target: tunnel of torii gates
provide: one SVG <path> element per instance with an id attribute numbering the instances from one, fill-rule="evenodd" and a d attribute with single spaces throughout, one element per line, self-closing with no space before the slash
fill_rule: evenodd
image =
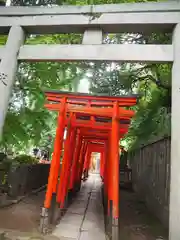
<path id="1" fill-rule="evenodd" d="M 129 96 L 112 97 L 100 96 L 96 96 L 85 94 L 75 94 L 66 92 L 54 91 L 46 91 L 45 94 L 47 102 L 44 106 L 50 110 L 58 111 L 57 127 L 51 164 L 47 188 L 44 206 L 45 209 L 49 209 L 51 205 L 52 195 L 56 193 L 56 202 L 62 210 L 65 206 L 65 200 L 69 191 L 73 190 L 77 191 L 80 189 L 83 172 L 87 171 L 90 167 L 91 152 L 100 152 L 100 174 L 104 183 L 104 194 L 107 199 L 107 214 L 109 214 L 112 220 L 112 225 L 118 229 L 119 207 L 119 140 L 127 133 L 131 118 L 135 115 L 134 111 L 125 109 L 125 107 L 129 107 L 134 106 L 137 102 L 137 98 L 135 95 Z M 66 138 L 64 141 L 64 134 L 65 128 L 67 132 Z M 61 154 L 62 156 L 62 164 L 60 164 Z M 64 147 L 64 154 L 62 154 L 62 150 Z"/>
<path id="2" fill-rule="evenodd" d="M 169 208 L 165 207 L 169 215 L 169 240 L 179 240 L 180 232 L 179 223 L 180 217 L 180 194 L 179 187 L 180 179 L 179 175 L 180 161 L 180 130 L 179 126 L 180 118 L 179 104 L 180 100 L 180 82 L 179 78 L 180 60 L 180 1 L 161 1 L 159 2 L 131 3 L 97 5 L 73 6 L 31 7 L 0 7 L 0 34 L 4 35 L 8 35 L 5 45 L 0 46 L 0 140 L 2 135 L 4 123 L 8 107 L 8 104 L 16 74 L 18 62 L 61 61 L 103 61 L 118 62 L 154 64 L 172 63 L 172 111 L 171 151 L 170 174 Z M 96 136 L 98 143 L 103 141 L 104 148 L 108 153 L 109 157 L 105 154 L 105 169 L 108 173 L 108 177 L 104 172 L 105 187 L 109 190 L 110 180 L 115 181 L 112 177 L 117 156 L 112 163 L 111 159 L 115 154 L 110 150 L 117 145 L 111 146 L 111 140 L 107 136 L 113 135 L 117 137 L 114 129 L 120 124 L 120 134 L 119 139 L 123 133 L 123 123 L 116 122 L 110 112 L 106 112 L 114 120 L 105 123 L 107 129 L 102 130 L 99 122 L 90 118 L 90 125 L 95 125 L 95 128 L 83 127 L 72 127 L 74 136 L 75 152 L 79 148 L 77 142 L 78 136 L 81 135 L 81 145 L 83 149 L 81 155 L 87 156 L 86 148 L 89 149 L 89 141 L 87 137 L 91 137 L 92 131 L 96 131 L 93 135 L 93 140 Z M 104 44 L 103 37 L 104 34 L 127 34 L 126 33 L 139 34 L 143 36 L 149 36 L 155 33 L 168 33 L 172 34 L 171 41 L 166 44 L 155 43 L 153 44 L 124 44 L 120 43 Z M 27 44 L 26 36 L 30 36 L 52 34 L 73 34 L 82 34 L 82 42 L 78 44 Z M 47 195 L 46 204 L 51 201 L 51 191 L 55 192 L 55 176 L 52 172 L 58 172 L 56 165 L 56 149 L 54 156 Z M 82 120 L 83 113 L 69 112 L 70 120 L 67 118 L 64 123 L 67 127 L 67 121 L 78 121 Z M 63 180 L 66 176 L 65 171 L 70 164 L 68 160 L 68 164 L 61 169 L 60 173 Z M 107 193 L 109 199 L 114 198 L 114 191 L 115 187 L 114 185 L 112 191 Z M 57 137 L 61 136 L 62 128 L 58 126 Z M 61 188 L 60 183 L 57 190 L 62 198 Z M 72 120 L 77 114 L 81 115 L 80 119 Z M 88 116 L 99 118 L 99 116 L 93 116 L 94 112 Z M 97 134 L 102 134 L 107 135 L 100 138 Z M 70 159 L 65 151 L 65 159 Z M 66 193 L 69 183 L 63 191 Z M 60 142 L 55 141 L 57 145 L 61 146 Z M 114 109 L 115 110 L 115 99 L 113 99 Z M 111 161 L 110 168 L 106 167 Z M 93 111 L 94 105 L 89 108 Z M 58 121 L 62 121 L 60 115 Z M 61 103 L 61 107 L 66 105 Z M 111 111 L 107 107 L 106 111 Z"/>

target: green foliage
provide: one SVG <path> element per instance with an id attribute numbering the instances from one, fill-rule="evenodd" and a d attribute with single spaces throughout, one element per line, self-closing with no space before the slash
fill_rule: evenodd
<path id="1" fill-rule="evenodd" d="M 17 75 L 12 94 L 6 119 L 6 123 L 4 127 L 3 138 L 1 145 L 2 150 L 9 148 L 13 149 L 15 152 L 20 150 L 27 152 L 31 146 L 44 146 L 44 143 L 48 135 L 54 136 L 56 124 L 56 113 L 49 112 L 44 107 L 45 100 L 43 91 L 46 89 L 52 89 L 71 90 L 73 82 L 83 77 L 86 71 L 86 65 L 83 63 L 73 63 L 67 62 L 65 63 L 51 62 L 45 63 L 21 63 Z M 40 36 L 36 42 L 35 38 L 29 39 L 27 43 L 31 44 L 32 42 L 36 44 L 42 42 Z M 62 42 L 66 41 L 62 35 Z M 45 36 L 43 42 L 47 42 Z M 59 36 L 58 43 L 61 40 Z M 56 37 L 54 41 L 58 40 Z M 52 149 L 52 142 L 50 147 Z"/>
<path id="2" fill-rule="evenodd" d="M 128 133 L 125 138 L 126 141 L 129 148 L 135 148 L 152 141 L 154 139 L 168 135 L 170 135 L 171 113 L 171 66 L 167 65 L 148 65 L 142 66 L 135 64 L 123 64 L 121 65 L 117 64 L 113 64 L 113 68 L 109 68 L 108 64 L 98 66 L 92 78 L 91 91 L 94 93 L 103 93 L 109 95 L 116 95 L 136 93 L 140 96 L 137 106 L 133 108 L 136 112 L 136 115 L 132 121 L 132 123 Z"/>
<path id="3" fill-rule="evenodd" d="M 0 153 L 0 162 L 5 161 L 3 160 L 7 158 L 5 157 L 7 157 L 5 153 L 1 152 Z"/>
<path id="4" fill-rule="evenodd" d="M 140 96 L 138 104 L 133 108 L 136 112 L 136 115 L 132 121 L 132 123 L 128 133 L 123 140 L 127 143 L 128 148 L 136 148 L 163 136 L 170 135 L 171 109 L 171 65 L 167 64 L 134 64 L 124 63 L 120 64 L 116 63 L 97 63 L 92 66 L 91 85 L 91 92 L 96 93 L 103 93 L 109 95 L 115 95 L 136 93 Z M 117 35 L 109 35 L 106 39 L 106 44 L 119 43 L 123 43 L 127 41 L 130 43 L 169 43 L 171 37 L 169 34 L 159 35 L 152 34 L 151 36 L 141 36 L 134 34 L 127 35 L 119 34 Z"/>
<path id="5" fill-rule="evenodd" d="M 5 1 L 4 0 L 0 0 L 0 6 L 5 6 Z"/>
<path id="6" fill-rule="evenodd" d="M 11 0 L 12 1 L 12 5 L 21 6 L 43 6 L 50 5 L 48 6 L 57 5 L 89 5 L 106 4 L 126 3 L 129 2 L 147 2 L 148 0 Z M 150 0 L 148 1 L 158 1 L 156 0 Z"/>
<path id="7" fill-rule="evenodd" d="M 50 62 L 45 63 L 42 62 L 38 63 L 21 63 L 18 70 L 10 102 L 1 144 L 1 150 L 7 151 L 9 149 L 15 152 L 27 152 L 33 146 L 43 147 L 48 145 L 48 135 L 54 136 L 56 124 L 56 113 L 48 112 L 44 107 L 44 89 L 58 89 L 71 91 L 79 80 L 87 77 L 91 82 L 91 92 L 96 93 L 103 93 L 109 95 L 114 95 L 134 93 L 138 93 L 142 96 L 137 106 L 134 108 L 137 113 L 132 122 L 130 130 L 125 139 L 128 143 L 128 147 L 136 147 L 158 136 L 162 136 L 170 133 L 170 110 L 171 106 L 170 102 L 171 96 L 171 66 L 167 64 L 166 65 L 146 64 L 148 65 L 139 64 L 99 63 L 95 62 L 90 64 L 85 62 L 68 62 L 64 63 Z M 170 34 L 153 34 L 149 36 L 128 33 L 130 34 L 110 34 L 104 37 L 104 44 L 122 43 L 126 42 L 143 44 L 161 43 L 168 44 L 171 40 Z M 146 2 L 147 0 L 88 0 L 41 0 L 37 1 L 33 0 L 12 0 L 12 5 L 32 6 L 51 5 L 57 4 L 58 5 L 68 4 L 75 5 L 116 3 L 133 2 Z M 31 35 L 26 40 L 26 44 L 80 44 L 82 41 L 82 35 L 78 34 L 56 34 L 52 35 Z M 0 36 L 0 45 L 4 45 L 8 36 Z M 52 143 L 48 148 L 52 148 Z M 26 160 L 22 157 L 22 161 Z"/>
<path id="8" fill-rule="evenodd" d="M 38 162 L 39 161 L 35 158 L 31 156 L 25 155 L 20 155 L 16 157 L 13 159 L 14 164 L 15 163 L 20 164 L 37 164 Z"/>
<path id="9" fill-rule="evenodd" d="M 145 97 L 140 100 L 138 105 L 136 109 L 136 115 L 132 122 L 131 127 L 127 136 L 127 141 L 129 141 L 129 146 L 132 148 L 136 148 L 140 146 L 148 143 L 164 136 L 170 135 L 170 125 L 171 121 L 170 114 L 167 108 L 163 107 L 163 94 L 164 94 L 161 90 L 154 86 L 154 89 L 152 89 L 151 94 L 151 98 L 148 102 L 145 98 Z"/>

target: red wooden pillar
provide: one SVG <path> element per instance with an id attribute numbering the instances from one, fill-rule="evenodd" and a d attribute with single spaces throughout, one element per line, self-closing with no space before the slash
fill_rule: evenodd
<path id="1" fill-rule="evenodd" d="M 90 166 L 91 158 L 91 151 L 89 143 L 87 145 L 87 149 L 85 155 L 84 170 L 84 171 L 85 176 L 83 177 L 87 178 L 88 176 L 88 174 Z"/>
<path id="2" fill-rule="evenodd" d="M 110 216 L 110 214 L 112 215 L 111 211 L 112 211 L 112 207 L 111 205 L 111 210 L 110 208 L 110 201 L 112 205 L 112 192 L 113 191 L 112 184 L 113 173 L 112 172 L 112 161 L 111 154 L 112 150 L 111 146 L 112 144 L 111 140 L 112 138 L 110 133 L 109 148 L 108 153 L 108 157 L 107 162 L 108 160 L 107 167 L 107 172 L 108 178 L 107 182 L 108 190 L 108 214 L 111 218 L 113 216 Z"/>
<path id="3" fill-rule="evenodd" d="M 81 144 L 82 140 L 80 136 L 80 132 L 78 130 L 77 135 L 76 144 L 74 156 L 73 161 L 71 174 L 70 179 L 69 189 L 73 189 L 75 184 L 76 176 L 78 169 L 78 162 L 81 148 Z"/>
<path id="4" fill-rule="evenodd" d="M 78 173 L 79 177 L 79 180 L 80 182 L 82 177 L 84 164 L 85 160 L 85 157 L 87 149 L 87 144 L 89 144 L 85 141 L 83 145 L 82 152 L 80 157 L 79 166 L 79 175 Z"/>
<path id="5" fill-rule="evenodd" d="M 87 169 L 89 170 L 90 169 L 91 159 L 91 153 L 92 153 L 89 148 L 87 155 Z"/>
<path id="6" fill-rule="evenodd" d="M 114 102 L 113 109 L 112 123 L 111 138 L 111 177 L 112 197 L 112 240 L 118 240 L 119 238 L 119 228 L 118 224 L 119 216 L 119 118 L 118 120 L 119 109 L 118 102 Z"/>
<path id="7" fill-rule="evenodd" d="M 51 204 L 52 194 L 56 187 L 58 174 L 60 163 L 60 159 L 62 146 L 62 142 L 64 131 L 64 120 L 65 112 L 66 100 L 67 99 L 63 98 L 60 107 L 60 111 L 59 111 L 56 134 L 54 145 L 54 149 L 52 157 L 51 165 L 50 170 L 48 181 L 48 184 L 45 199 L 44 206 L 45 208 L 49 208 Z"/>
<path id="8" fill-rule="evenodd" d="M 108 236 L 109 234 L 111 237 L 112 227 L 112 221 L 111 219 L 112 217 L 110 213 L 110 198 L 111 200 L 110 194 L 112 186 L 111 187 L 110 180 L 111 173 L 110 168 L 110 143 L 109 138 L 110 138 L 109 136 L 105 146 L 105 161 L 104 178 L 104 196 L 105 210 L 106 224 Z"/>
<path id="9" fill-rule="evenodd" d="M 69 120 L 69 125 L 67 129 L 67 134 L 64 146 L 64 154 L 63 158 L 62 165 L 60 173 L 60 179 L 58 188 L 57 197 L 57 202 L 60 203 L 64 198 L 63 193 L 64 195 L 63 187 L 65 187 L 65 184 L 66 174 L 69 158 L 69 152 L 70 154 L 69 148 L 70 144 L 71 130 L 72 132 L 71 123 L 71 116 Z"/>
<path id="10" fill-rule="evenodd" d="M 89 143 L 87 143 L 87 148 L 85 156 L 84 169 L 85 170 L 89 170 L 90 164 L 91 151 Z"/>
<path id="11" fill-rule="evenodd" d="M 101 178 L 105 179 L 104 178 L 104 174 L 105 160 L 105 154 L 104 149 L 100 154 L 100 174 Z"/>
<path id="12" fill-rule="evenodd" d="M 78 158 L 76 167 L 75 180 L 75 184 L 80 187 L 80 185 L 81 179 L 79 179 L 80 171 L 80 167 L 82 166 L 80 166 L 82 155 L 83 150 L 84 146 L 84 139 L 83 141 L 81 134 L 80 137 L 80 147 L 78 152 L 78 156 L 77 156 Z"/>
<path id="13" fill-rule="evenodd" d="M 61 137 L 59 143 L 59 148 L 58 148 L 59 150 L 57 156 L 58 160 L 59 159 L 56 163 L 54 175 L 53 186 L 53 193 L 56 193 L 57 191 L 57 187 L 58 179 L 60 171 L 60 162 L 62 154 L 63 144 L 64 138 L 65 122 L 65 99 L 64 101 L 63 99 L 61 104 L 64 104 L 64 109 L 62 109 L 61 114 L 60 120 L 58 124 L 59 124 L 61 130 L 60 130 L 61 132 L 60 133 Z"/>
<path id="14" fill-rule="evenodd" d="M 105 159 L 104 174 L 104 192 L 106 199 L 108 197 L 107 192 L 108 194 L 108 184 L 107 186 L 108 182 L 108 142 L 106 142 L 105 147 Z"/>
<path id="15" fill-rule="evenodd" d="M 68 157 L 66 151 L 66 146 L 68 141 L 69 143 L 70 137 L 70 129 L 68 129 L 67 132 L 67 137 L 64 143 L 64 154 L 63 158 L 62 163 L 60 174 L 59 184 L 58 186 L 57 197 L 56 202 L 60 204 L 63 198 L 63 188 L 64 184 L 65 174 L 67 170 L 67 165 Z"/>
<path id="16" fill-rule="evenodd" d="M 74 149 L 73 148 L 75 139 L 75 133 L 76 135 L 75 129 L 70 130 L 70 139 L 68 135 L 68 137 L 66 142 L 65 151 L 66 151 L 65 153 L 66 169 L 64 175 L 62 190 L 62 196 L 61 203 L 61 207 L 64 207 L 64 202 L 66 197 L 68 193 L 68 188 L 70 180 L 70 172 L 72 165 L 72 157 Z"/>
<path id="17" fill-rule="evenodd" d="M 80 152 L 78 161 L 77 166 L 76 181 L 76 183 L 79 183 L 80 179 L 80 170 L 81 172 L 80 168 L 81 170 L 81 165 L 80 165 L 82 161 L 83 152 L 84 148 L 84 140 L 82 140 L 81 143 Z"/>

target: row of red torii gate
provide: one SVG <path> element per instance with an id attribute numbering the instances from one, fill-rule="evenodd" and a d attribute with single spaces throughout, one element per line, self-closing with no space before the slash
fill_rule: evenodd
<path id="1" fill-rule="evenodd" d="M 46 109 L 57 111 L 58 113 L 57 127 L 51 164 L 44 206 L 44 212 L 47 213 L 50 208 L 53 194 L 56 194 L 56 202 L 60 209 L 64 209 L 66 198 L 69 192 L 76 192 L 80 190 L 83 173 L 87 173 L 90 167 L 91 155 L 94 151 L 100 153 L 100 174 L 104 184 L 103 191 L 104 197 L 106 200 L 106 212 L 112 223 L 111 229 L 112 233 L 112 239 L 118 239 L 119 201 L 119 140 L 127 133 L 131 120 L 135 113 L 131 108 L 133 106 L 137 104 L 137 96 L 121 96 L 117 97 L 97 96 L 79 93 L 78 94 L 59 91 L 47 91 L 45 94 L 47 102 L 45 105 Z M 64 139 L 64 131 L 67 130 L 66 139 Z"/>

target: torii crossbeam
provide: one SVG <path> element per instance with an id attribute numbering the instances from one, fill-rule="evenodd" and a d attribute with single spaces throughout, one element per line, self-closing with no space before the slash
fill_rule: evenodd
<path id="1" fill-rule="evenodd" d="M 6 44 L 0 47 L 0 115 L 0 137 L 1 137 L 9 100 L 19 61 L 87 61 L 112 61 L 150 63 L 172 63 L 172 110 L 171 159 L 170 198 L 169 211 L 169 240 L 179 240 L 180 232 L 179 224 L 180 208 L 180 193 L 177 187 L 179 181 L 180 157 L 180 137 L 179 139 L 180 132 L 179 127 L 180 117 L 179 108 L 180 96 L 179 92 L 180 86 L 179 76 L 180 62 L 179 54 L 180 50 L 180 1 L 166 1 L 164 2 L 156 2 L 134 3 L 78 6 L 36 7 L 0 7 L 0 34 L 7 34 L 7 39 Z M 155 32 L 162 33 L 173 33 L 172 43 L 166 44 L 103 44 L 103 33 L 129 33 L 151 34 Z M 83 34 L 82 44 L 70 44 L 66 45 L 56 44 L 46 44 L 28 45 L 24 43 L 27 34 L 58 34 L 60 33 L 78 33 Z"/>

